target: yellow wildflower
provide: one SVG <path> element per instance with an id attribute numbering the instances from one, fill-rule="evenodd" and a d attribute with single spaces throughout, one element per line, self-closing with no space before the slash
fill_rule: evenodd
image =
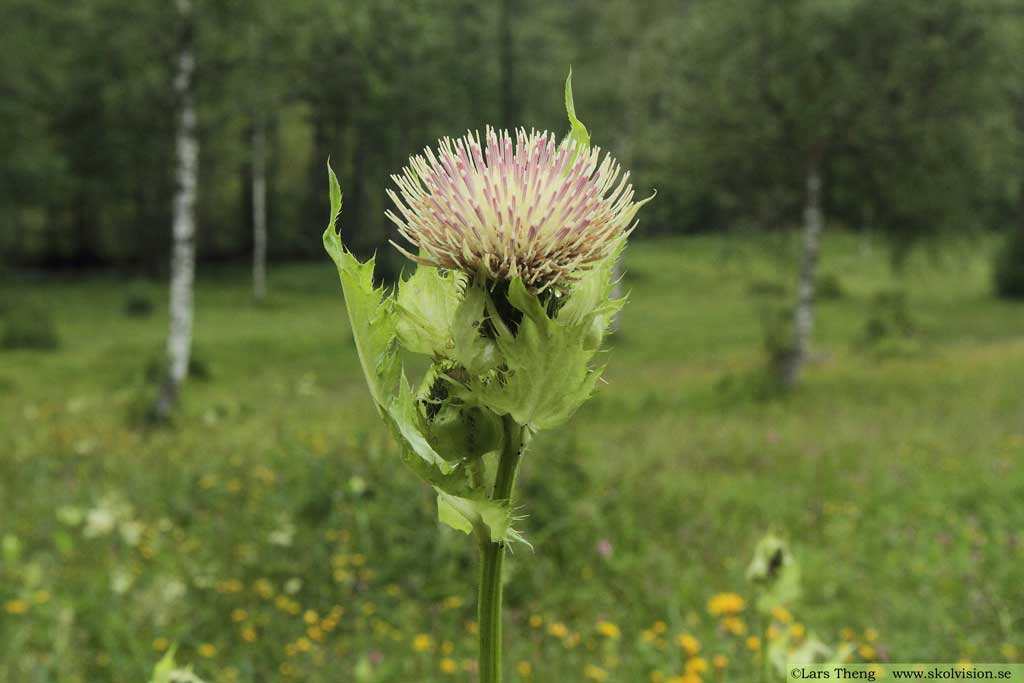
<path id="1" fill-rule="evenodd" d="M 10 614 L 17 615 L 23 614 L 28 611 L 29 605 L 27 601 L 20 599 L 14 599 L 6 602 L 4 606 L 6 612 Z"/>
<path id="2" fill-rule="evenodd" d="M 879 634 L 877 630 L 873 628 L 867 628 L 864 633 L 864 639 L 868 642 L 874 642 L 878 640 Z"/>
<path id="3" fill-rule="evenodd" d="M 154 649 L 159 652 L 166 650 L 169 646 L 169 641 L 165 638 L 159 637 L 154 639 L 152 645 Z"/>
<path id="4" fill-rule="evenodd" d="M 520 676 L 524 677 L 528 677 L 532 675 L 532 666 L 529 662 L 525 660 L 521 660 L 516 664 L 516 669 Z"/>
<path id="5" fill-rule="evenodd" d="M 456 596 L 450 596 L 444 599 L 442 605 L 444 609 L 457 609 L 461 607 L 464 603 L 463 597 L 455 595 Z"/>
<path id="6" fill-rule="evenodd" d="M 602 682 L 608 680 L 608 673 L 603 669 L 597 666 L 588 664 L 584 669 L 584 676 L 595 681 Z"/>
<path id="7" fill-rule="evenodd" d="M 796 640 L 801 640 L 804 636 L 806 631 L 804 625 L 800 623 L 796 623 L 791 626 L 790 631 L 792 638 Z"/>
<path id="8" fill-rule="evenodd" d="M 689 660 L 688 660 L 685 666 L 685 670 L 687 674 L 699 674 L 708 670 L 708 662 L 704 659 L 700 657 L 695 657 Z"/>
<path id="9" fill-rule="evenodd" d="M 687 633 L 677 636 L 677 642 L 681 649 L 685 652 L 687 656 L 694 657 L 700 650 L 700 642 L 693 636 Z"/>
<path id="10" fill-rule="evenodd" d="M 735 593 L 720 593 L 713 596 L 708 603 L 708 612 L 714 616 L 737 614 L 745 609 L 745 601 L 741 596 Z"/>
<path id="11" fill-rule="evenodd" d="M 761 643 L 760 639 L 756 636 L 751 636 L 746 639 L 745 645 L 748 649 L 755 652 L 759 651 L 761 648 Z"/>
<path id="12" fill-rule="evenodd" d="M 726 632 L 737 636 L 744 635 L 747 631 L 747 627 L 744 621 L 737 617 L 728 617 L 722 620 L 721 625 Z"/>
<path id="13" fill-rule="evenodd" d="M 451 658 L 446 657 L 441 659 L 439 666 L 440 669 L 443 673 L 450 674 L 456 673 L 458 669 L 457 663 Z"/>
<path id="14" fill-rule="evenodd" d="M 562 622 L 554 622 L 548 626 L 547 630 L 548 634 L 557 638 L 565 638 L 568 634 L 568 628 Z"/>
<path id="15" fill-rule="evenodd" d="M 256 631 L 251 625 L 247 625 L 242 629 L 241 636 L 244 641 L 250 643 L 255 641 L 257 637 Z"/>
<path id="16" fill-rule="evenodd" d="M 650 673 L 649 678 L 650 683 L 663 683 L 665 680 L 665 678 L 661 671 L 654 670 Z"/>
<path id="17" fill-rule="evenodd" d="M 853 629 L 847 628 L 843 628 L 840 632 L 840 636 L 842 640 L 847 641 L 852 641 L 855 637 L 855 633 Z"/>
<path id="18" fill-rule="evenodd" d="M 791 622 L 793 618 L 789 610 L 782 606 L 778 606 L 772 609 L 772 615 L 774 619 L 784 624 L 787 624 Z"/>
<path id="19" fill-rule="evenodd" d="M 479 633 L 479 624 L 474 620 L 467 620 L 465 624 L 466 632 L 471 635 L 475 635 Z"/>
<path id="20" fill-rule="evenodd" d="M 870 660 L 874 658 L 876 654 L 875 648 L 867 644 L 863 644 L 858 649 L 858 653 L 862 658 L 866 660 Z"/>
<path id="21" fill-rule="evenodd" d="M 296 649 L 300 652 L 307 652 L 311 649 L 312 645 L 310 641 L 307 638 L 303 637 L 296 640 L 295 643 Z"/>
<path id="22" fill-rule="evenodd" d="M 308 625 L 312 625 L 317 623 L 319 619 L 318 613 L 314 610 L 309 609 L 305 612 L 303 616 L 304 622 Z"/>
<path id="23" fill-rule="evenodd" d="M 606 621 L 601 621 L 597 623 L 597 630 L 600 635 L 610 639 L 618 639 L 621 635 L 620 629 L 613 623 Z"/>
<path id="24" fill-rule="evenodd" d="M 766 639 L 771 641 L 777 639 L 780 634 L 779 630 L 774 624 L 767 627 L 766 633 Z"/>
<path id="25" fill-rule="evenodd" d="M 49 592 L 45 590 L 37 590 L 33 595 L 33 601 L 37 604 L 44 604 L 49 601 L 51 596 Z"/>
<path id="26" fill-rule="evenodd" d="M 713 656 L 712 663 L 715 668 L 721 670 L 727 667 L 728 663 L 728 658 L 725 656 L 720 654 Z"/>
<path id="27" fill-rule="evenodd" d="M 231 612 L 231 620 L 236 623 L 244 621 L 248 618 L 248 613 L 245 609 L 237 608 Z"/>
<path id="28" fill-rule="evenodd" d="M 652 629 L 644 629 L 641 633 L 641 640 L 646 643 L 654 642 L 658 637 Z"/>
<path id="29" fill-rule="evenodd" d="M 427 652 L 433 648 L 433 641 L 432 637 L 424 633 L 418 633 L 413 640 L 413 649 L 417 652 Z"/>
<path id="30" fill-rule="evenodd" d="M 536 614 L 534 614 L 529 617 L 529 625 L 533 628 L 538 628 L 543 625 L 543 617 Z"/>
<path id="31" fill-rule="evenodd" d="M 306 631 L 307 636 L 312 640 L 317 642 L 321 642 L 324 638 L 324 634 L 322 630 L 317 626 L 309 626 Z"/>
<path id="32" fill-rule="evenodd" d="M 663 621 L 658 620 L 652 626 L 652 630 L 657 634 L 664 634 L 667 630 L 667 624 Z"/>
<path id="33" fill-rule="evenodd" d="M 214 657 L 217 653 L 217 647 L 210 643 L 201 643 L 197 649 L 197 653 L 201 656 L 205 658 L 210 658 Z"/>

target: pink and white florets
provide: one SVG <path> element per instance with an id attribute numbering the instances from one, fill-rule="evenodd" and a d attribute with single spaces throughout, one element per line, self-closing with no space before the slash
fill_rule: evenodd
<path id="1" fill-rule="evenodd" d="M 571 142 L 558 143 L 553 133 L 519 130 L 514 133 L 486 128 L 486 148 L 481 145 L 479 133 L 471 132 L 457 139 L 442 138 L 436 153 L 427 147 L 422 155 L 413 156 L 401 175 L 391 176 L 399 191 L 387 191 L 398 210 L 386 212 L 404 238 L 420 251 L 418 255 L 392 241 L 400 252 L 418 263 L 461 271 L 493 281 L 507 281 L 519 276 L 530 290 L 538 292 L 571 284 L 580 274 L 614 252 L 635 227 L 634 218 L 641 203 L 633 202 L 634 190 L 617 162 L 598 148 L 579 149 Z"/>

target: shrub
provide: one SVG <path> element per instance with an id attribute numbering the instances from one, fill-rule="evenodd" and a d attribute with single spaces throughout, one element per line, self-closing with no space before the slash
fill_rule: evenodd
<path id="1" fill-rule="evenodd" d="M 829 301 L 842 299 L 845 295 L 845 291 L 838 276 L 833 273 L 824 273 L 818 280 L 816 284 L 816 297 L 822 301 Z"/>
<path id="2" fill-rule="evenodd" d="M 1009 236 L 1001 249 L 997 254 L 994 266 L 994 283 L 996 292 L 999 297 L 1010 299 L 1024 299 L 1024 229 L 1015 231 Z"/>
<path id="3" fill-rule="evenodd" d="M 5 308 L 3 331 L 0 341 L 0 348 L 12 349 L 52 350 L 59 346 L 60 340 L 54 319 L 47 309 L 34 305 L 9 303 Z"/>
<path id="4" fill-rule="evenodd" d="M 898 290 L 880 291 L 871 299 L 869 311 L 862 332 L 860 342 L 862 348 L 885 355 L 903 355 L 917 350 L 918 346 L 916 341 L 917 327 L 910 312 L 905 292 Z"/>
<path id="5" fill-rule="evenodd" d="M 153 301 L 145 292 L 139 291 L 132 291 L 126 296 L 123 307 L 123 313 L 128 317 L 149 317 L 153 312 L 155 307 Z"/>

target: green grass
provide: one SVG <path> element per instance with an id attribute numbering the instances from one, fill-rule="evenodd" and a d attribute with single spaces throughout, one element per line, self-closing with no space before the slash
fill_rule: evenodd
<path id="1" fill-rule="evenodd" d="M 824 270 L 838 276 L 846 296 L 819 305 L 815 363 L 790 397 L 759 397 L 756 378 L 765 360 L 753 282 L 777 278 L 792 249 L 760 240 L 701 238 L 637 242 L 627 254 L 629 302 L 607 360 L 606 383 L 563 431 L 541 434 L 525 461 L 519 491 L 521 529 L 536 549 L 518 548 L 506 566 L 508 680 L 526 680 L 515 663 L 529 661 L 534 681 L 583 681 L 588 664 L 602 668 L 609 681 L 647 681 L 651 671 L 678 676 L 686 661 L 675 636 L 686 631 L 701 640 L 703 656 L 728 655 L 725 681 L 750 681 L 757 666 L 742 637 L 726 634 L 705 607 L 712 594 L 732 590 L 748 598 L 743 623 L 756 627 L 744 571 L 758 537 L 772 529 L 790 541 L 803 570 L 803 594 L 790 608 L 809 633 L 835 644 L 851 629 L 862 658 L 898 661 L 1020 660 L 1024 642 L 1024 308 L 991 296 L 987 241 L 916 257 L 898 277 L 891 273 L 882 247 L 865 250 L 857 237 L 833 233 L 826 238 Z M 244 270 L 200 271 L 195 347 L 209 378 L 189 382 L 174 430 L 132 426 L 153 389 L 145 370 L 160 361 L 167 317 L 163 287 L 114 279 L 7 281 L 0 298 L 44 305 L 55 316 L 61 341 L 58 351 L 0 351 L 0 681 L 143 681 L 166 640 L 211 681 L 471 681 L 463 667 L 474 655 L 475 550 L 470 540 L 437 524 L 431 492 L 400 466 L 396 449 L 367 399 L 333 267 L 323 263 L 274 267 L 269 305 L 253 306 Z M 866 353 L 856 347 L 875 292 L 904 287 L 920 334 L 907 353 Z M 157 306 L 150 317 L 125 316 L 125 299 L 148 292 Z M 620 627 L 618 640 L 596 633 L 600 619 Z M 426 652 L 414 651 L 415 634 L 431 636 Z M 867 644 L 864 629 L 877 629 L 880 638 Z M 303 619 L 313 609 L 319 633 Z"/>

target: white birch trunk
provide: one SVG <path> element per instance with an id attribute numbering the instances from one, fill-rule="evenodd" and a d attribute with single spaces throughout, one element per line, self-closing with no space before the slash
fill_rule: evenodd
<path id="1" fill-rule="evenodd" d="M 252 183 L 253 257 L 253 293 L 255 301 L 262 302 L 266 296 L 267 222 L 266 199 L 266 122 L 263 112 L 256 112 L 253 123 L 252 154 Z"/>
<path id="2" fill-rule="evenodd" d="M 801 370 L 808 358 L 814 323 L 814 305 L 821 232 L 823 228 L 823 214 L 821 206 L 821 179 L 819 166 L 817 162 L 810 164 L 805 180 L 805 197 L 801 263 L 794 320 L 794 331 L 793 348 L 785 368 L 784 381 L 787 386 L 792 386 L 797 382 Z"/>
<path id="3" fill-rule="evenodd" d="M 191 354 L 193 319 L 193 290 L 195 266 L 195 212 L 198 166 L 198 146 L 193 88 L 194 59 L 192 33 L 193 23 L 191 0 L 175 0 L 183 33 L 174 86 L 180 109 L 176 139 L 176 190 L 173 202 L 172 248 L 169 309 L 168 358 L 168 372 L 157 403 L 157 416 L 163 419 L 168 418 L 173 410 L 181 386 L 187 375 Z"/>

